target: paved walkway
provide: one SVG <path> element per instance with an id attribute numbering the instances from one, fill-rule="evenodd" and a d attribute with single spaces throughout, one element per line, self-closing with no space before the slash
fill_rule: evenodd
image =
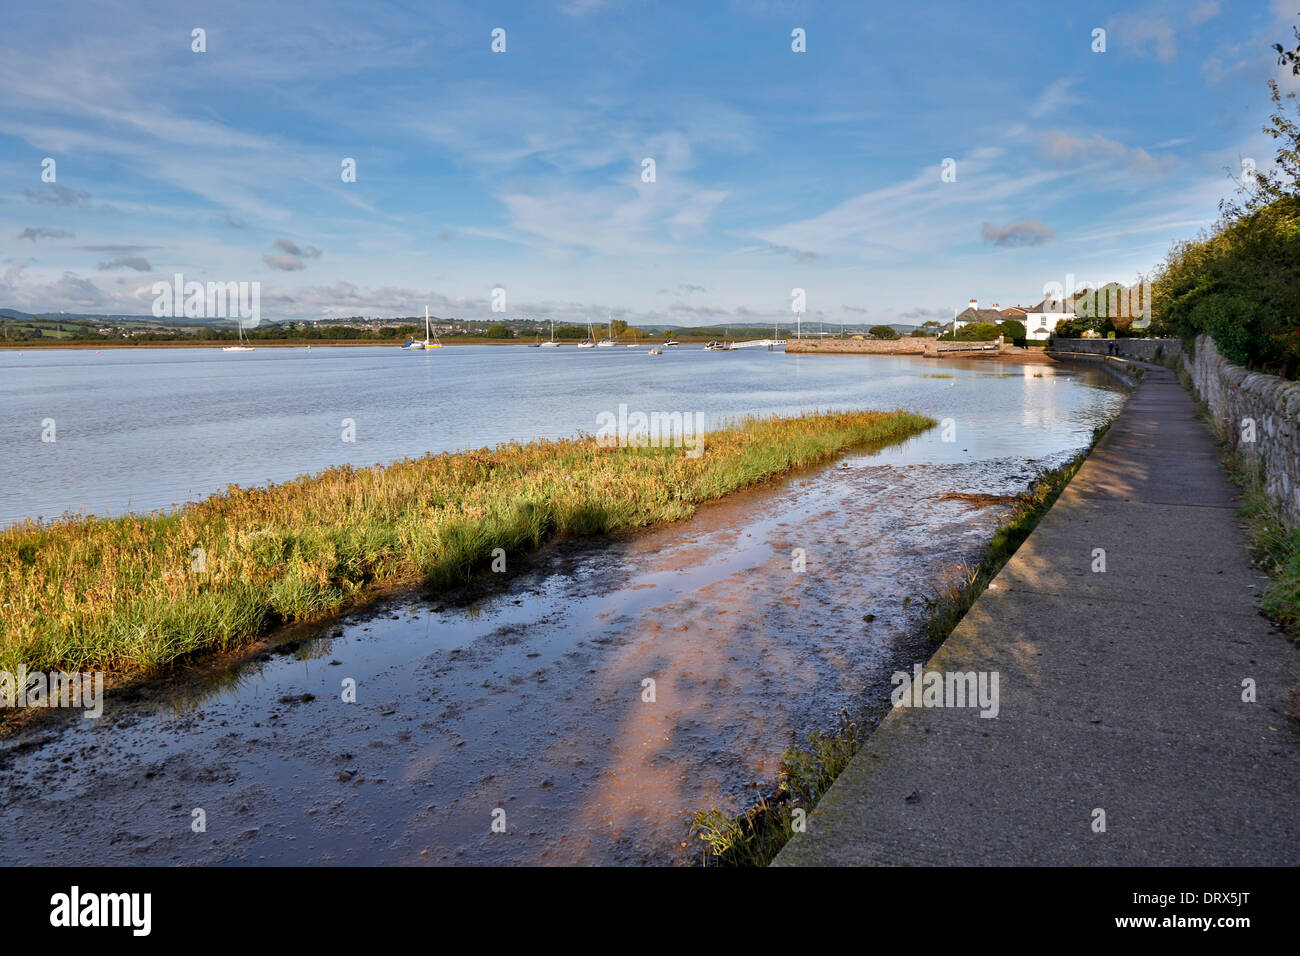
<path id="1" fill-rule="evenodd" d="M 1254 594 L 1261 577 L 1250 569 L 1234 495 L 1211 435 L 1171 371 L 1152 367 L 1121 415 L 1056 504 L 927 666 L 926 671 L 998 671 L 1000 715 L 981 719 L 976 709 L 895 707 L 776 861 L 776 865 L 936 864 L 948 865 L 1201 864 L 1300 864 L 1300 727 L 1291 715 L 1300 712 L 1300 652 L 1258 613 Z M 1244 678 L 1256 681 L 1258 702 L 1242 702 Z M 1092 572 L 1095 548 L 1105 548 L 1106 572 Z M 1092 830 L 1096 808 L 1105 810 L 1105 833 Z"/>

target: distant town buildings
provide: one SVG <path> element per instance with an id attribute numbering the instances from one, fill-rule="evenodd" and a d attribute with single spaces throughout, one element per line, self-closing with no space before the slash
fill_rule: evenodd
<path id="1" fill-rule="evenodd" d="M 953 320 L 941 329 L 942 333 L 954 332 L 971 324 L 999 324 L 1006 321 L 1017 321 L 1025 326 L 1027 339 L 1039 341 L 1048 339 L 1053 332 L 1058 321 L 1075 318 L 1075 313 L 1071 304 L 1064 299 L 1055 299 L 1048 297 L 1032 307 L 1013 306 L 1002 308 L 996 302 L 988 309 L 980 309 L 978 300 L 973 298 L 968 301 L 967 308 L 958 313 Z"/>

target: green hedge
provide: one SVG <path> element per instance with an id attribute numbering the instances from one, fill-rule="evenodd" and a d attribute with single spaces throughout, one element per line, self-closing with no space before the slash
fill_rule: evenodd
<path id="1" fill-rule="evenodd" d="M 1158 316 L 1152 332 L 1190 338 L 1202 333 L 1210 335 L 1223 356 L 1236 364 L 1294 377 L 1300 368 L 1300 198 L 1285 198 L 1218 228 L 1212 235 L 1176 246 L 1156 277 L 1155 299 Z"/>

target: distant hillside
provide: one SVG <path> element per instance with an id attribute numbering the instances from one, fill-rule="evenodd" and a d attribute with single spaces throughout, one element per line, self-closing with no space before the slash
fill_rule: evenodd
<path id="1" fill-rule="evenodd" d="M 235 319 L 179 318 L 159 319 L 149 315 L 98 314 L 69 312 L 30 313 L 10 308 L 0 308 L 0 321 L 10 326 L 29 329 L 44 328 L 58 330 L 69 325 L 94 330 L 105 327 L 137 331 L 182 331 L 209 328 L 234 330 Z M 764 338 L 772 335 L 774 325 L 762 321 L 730 322 L 695 325 L 650 323 L 629 325 L 622 320 L 614 320 L 618 328 L 634 328 L 647 335 L 713 335 L 737 338 Z M 271 327 L 372 328 L 379 326 L 423 326 L 424 315 L 412 316 L 368 317 L 362 316 L 330 317 L 308 320 L 263 319 L 259 324 L 264 331 Z M 446 329 L 449 324 L 458 331 L 481 331 L 491 326 L 505 326 L 519 337 L 550 333 L 550 319 L 537 317 L 519 318 L 499 317 L 468 319 L 431 316 L 432 321 Z M 864 334 L 877 323 L 837 323 L 805 318 L 801 323 L 804 336 L 831 335 Z M 556 320 L 558 338 L 585 337 L 586 322 Z M 793 335 L 797 324 L 790 318 L 783 318 L 776 324 L 781 337 Z M 888 323 L 895 331 L 906 333 L 915 329 L 915 325 Z M 594 327 L 602 335 L 606 324 L 598 321 Z"/>
<path id="2" fill-rule="evenodd" d="M 29 313 L 4 307 L 0 312 L 0 319 L 28 322 L 29 321 L 56 322 L 86 325 L 113 325 L 132 324 L 174 328 L 187 327 L 191 328 L 216 323 L 233 321 L 228 319 L 182 318 L 161 320 L 149 315 L 99 314 L 63 312 Z"/>

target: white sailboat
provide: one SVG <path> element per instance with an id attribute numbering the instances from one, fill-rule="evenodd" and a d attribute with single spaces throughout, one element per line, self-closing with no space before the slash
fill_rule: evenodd
<path id="1" fill-rule="evenodd" d="M 637 338 L 637 331 L 633 329 L 634 342 L 626 345 L 626 348 L 640 348 L 639 340 Z"/>
<path id="2" fill-rule="evenodd" d="M 426 331 L 426 336 L 423 342 L 412 339 L 400 347 L 404 349 L 419 350 L 441 348 L 441 344 L 438 340 L 436 334 L 431 335 L 430 318 L 428 307 L 425 307 Z"/>
<path id="3" fill-rule="evenodd" d="M 588 349 L 596 347 L 594 328 L 589 320 L 588 327 L 588 334 L 586 339 L 577 346 L 580 349 Z"/>
<path id="4" fill-rule="evenodd" d="M 430 317 L 428 308 L 426 304 L 425 310 L 426 326 L 426 337 L 423 346 L 426 349 L 441 348 L 441 344 L 435 332 L 431 341 L 430 336 Z"/>
<path id="5" fill-rule="evenodd" d="M 555 332 L 554 321 L 552 318 L 551 323 L 551 336 L 549 340 L 540 343 L 540 348 L 557 348 L 560 344 L 555 338 Z"/>
<path id="6" fill-rule="evenodd" d="M 597 347 L 604 348 L 611 348 L 616 346 L 617 342 L 612 325 L 612 312 L 608 317 L 608 321 L 609 335 L 597 343 Z"/>
<path id="7" fill-rule="evenodd" d="M 231 352 L 253 351 L 254 347 L 245 345 L 242 333 L 242 320 L 237 320 L 237 324 L 239 337 L 239 345 L 233 346 L 223 347 L 222 351 Z"/>

